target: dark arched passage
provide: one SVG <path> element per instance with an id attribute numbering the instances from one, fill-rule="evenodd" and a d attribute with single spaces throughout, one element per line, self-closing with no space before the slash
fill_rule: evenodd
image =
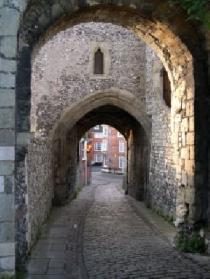
<path id="1" fill-rule="evenodd" d="M 84 133 L 97 124 L 107 124 L 115 128 L 124 135 L 127 141 L 128 153 L 126 186 L 128 194 L 140 200 L 144 200 L 145 196 L 148 172 L 149 148 L 149 143 L 144 130 L 140 123 L 126 111 L 116 106 L 110 104 L 108 105 L 100 106 L 92 110 L 79 119 L 73 127 L 66 131 L 66 136 L 60 129 L 58 134 L 55 134 L 54 143 L 54 160 L 55 166 L 54 203 L 57 204 L 63 204 L 76 189 L 77 169 L 78 168 L 77 153 L 78 144 L 80 139 Z"/>

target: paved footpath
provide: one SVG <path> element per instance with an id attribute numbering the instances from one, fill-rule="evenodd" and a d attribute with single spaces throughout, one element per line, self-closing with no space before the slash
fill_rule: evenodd
<path id="1" fill-rule="evenodd" d="M 124 195 L 120 187 L 121 181 L 118 177 L 105 174 L 95 173 L 92 185 L 84 188 L 77 199 L 64 207 L 60 208 L 54 209 L 48 222 L 45 226 L 40 239 L 31 255 L 28 265 L 28 279 L 68 279 L 84 279 L 88 278 L 93 279 L 127 279 L 134 278 L 138 279 L 161 278 L 165 279 L 174 278 L 193 278 L 197 279 L 202 278 L 210 278 L 210 262 L 208 257 L 206 262 L 200 261 L 175 251 L 167 240 L 147 218 L 144 213 L 138 205 L 139 202 L 135 201 Z"/>

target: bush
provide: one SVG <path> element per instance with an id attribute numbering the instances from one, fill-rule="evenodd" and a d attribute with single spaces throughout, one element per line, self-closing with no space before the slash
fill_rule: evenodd
<path id="1" fill-rule="evenodd" d="M 209 4 L 209 0 L 168 0 L 169 2 L 170 3 L 174 5 L 179 5 L 186 11 L 187 15 L 187 20 L 194 20 L 202 22 L 203 24 L 209 28 L 210 28 L 210 17 Z"/>
<path id="2" fill-rule="evenodd" d="M 176 247 L 179 251 L 189 253 L 206 253 L 208 246 L 205 240 L 205 237 L 203 237 L 198 233 L 200 232 L 192 232 L 190 233 L 185 231 L 181 231 L 178 235 L 176 241 Z"/>

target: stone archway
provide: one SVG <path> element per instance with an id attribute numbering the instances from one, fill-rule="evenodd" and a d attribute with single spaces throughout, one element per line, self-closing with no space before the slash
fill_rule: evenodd
<path id="1" fill-rule="evenodd" d="M 185 45 L 181 40 L 179 36 L 181 36 L 179 28 L 170 29 L 170 25 L 167 19 L 161 19 L 156 11 L 153 22 L 150 17 L 144 17 L 134 9 L 114 6 L 99 6 L 101 5 L 82 9 L 75 13 L 65 16 L 53 26 L 45 36 L 41 37 L 40 44 L 49 38 L 58 31 L 75 25 L 84 22 L 94 21 L 95 22 L 110 22 L 127 28 L 153 48 L 161 60 L 167 70 L 171 85 L 172 92 L 171 125 L 174 150 L 174 165 L 176 169 L 176 175 L 178 188 L 177 201 L 177 216 L 180 215 L 177 219 L 183 220 L 184 208 L 189 205 L 189 218 L 190 222 L 195 222 L 195 220 L 202 218 L 195 209 L 195 205 L 200 203 L 196 198 L 200 195 L 195 194 L 194 172 L 195 168 L 194 151 L 195 144 L 194 139 L 194 80 L 193 71 L 195 71 L 193 58 L 191 52 L 194 52 L 194 44 Z M 30 57 L 30 49 L 42 34 L 42 30 L 50 23 L 46 22 L 43 27 L 36 15 L 33 21 L 28 19 L 32 15 L 33 7 L 29 7 L 24 16 L 24 22 L 28 22 L 20 30 L 20 43 L 24 46 L 20 54 L 24 56 L 28 54 Z M 19 124 L 25 123 L 26 118 L 26 114 L 20 115 Z M 185 32 L 192 32 L 192 27 L 187 24 Z M 24 47 L 27 43 L 31 47 Z M 28 31 L 31 25 L 30 35 Z M 17 105 L 22 111 L 21 106 Z M 29 99 L 29 108 L 30 106 L 30 97 Z M 42 9 L 38 12 L 42 13 Z"/>
<path id="2" fill-rule="evenodd" d="M 189 220 L 193 223 L 206 219 L 207 186 L 206 140 L 207 136 L 206 125 L 206 94 L 208 87 L 206 70 L 208 66 L 203 44 L 203 36 L 198 27 L 185 21 L 185 16 L 182 11 L 169 8 L 167 2 L 155 0 L 137 4 L 132 1 L 125 5 L 121 5 L 121 1 L 116 1 L 116 5 L 100 5 L 102 1 L 81 1 L 73 3 L 63 0 L 61 4 L 55 1 L 51 5 L 46 1 L 21 1 L 21 3 L 5 4 L 1 5 L 2 18 L 0 18 L 1 26 L 1 52 L 3 58 L 1 65 L 1 77 L 2 105 L 1 110 L 2 114 L 1 129 L 1 182 L 2 196 L 1 219 L 3 228 L 14 232 L 14 202 L 12 188 L 14 188 L 14 170 L 16 173 L 15 188 L 18 193 L 16 200 L 20 205 L 16 213 L 16 217 L 22 220 L 20 224 L 16 224 L 16 228 L 21 228 L 26 235 L 25 224 L 27 217 L 27 204 L 25 195 L 26 187 L 26 178 L 20 175 L 25 172 L 25 157 L 28 149 L 27 145 L 31 136 L 29 119 L 31 99 L 30 87 L 31 73 L 31 53 L 38 41 L 53 24 L 52 32 L 64 28 L 68 24 L 72 25 L 81 22 L 93 21 L 112 22 L 126 27 L 137 34 L 155 49 L 167 70 L 171 81 L 173 94 L 172 116 L 175 120 L 172 124 L 175 157 L 177 177 L 177 187 L 179 191 L 177 209 L 180 201 L 181 207 L 185 207 L 185 203 L 190 204 L 190 211 Z M 13 272 L 15 249 L 13 232 L 9 235 L 2 235 L 0 251 L 9 251 L 7 255 L 12 260 L 9 268 L 5 264 L 5 269 Z M 18 49 L 18 66 L 16 72 L 16 57 Z M 7 206 L 9 210 L 5 210 L 5 200 Z M 20 37 L 17 43 L 17 33 Z M 5 253 L 0 255 L 5 258 Z M 21 232 L 18 237 L 22 238 Z M 15 117 L 15 107 L 17 108 Z"/>
<path id="3" fill-rule="evenodd" d="M 89 22 L 90 20 L 96 22 L 110 22 L 125 27 L 132 32 L 138 37 L 142 39 L 155 50 L 167 70 L 171 84 L 172 96 L 171 119 L 171 139 L 173 142 L 173 167 L 175 171 L 176 187 L 176 196 L 177 210 L 176 214 L 177 224 L 183 222 L 188 211 L 187 219 L 193 224 L 197 220 L 202 218 L 204 212 L 200 211 L 200 216 L 195 208 L 198 201 L 198 208 L 201 201 L 196 200 L 198 196 L 195 195 L 194 172 L 195 168 L 194 153 L 194 88 L 193 65 L 193 61 L 191 53 L 182 42 L 179 37 L 170 30 L 165 22 L 158 21 L 154 23 L 148 18 L 144 18 L 132 9 L 116 8 L 116 10 L 112 7 L 98 6 L 80 11 L 73 16 L 63 18 L 57 22 L 55 26 L 50 29 L 46 36 L 42 37 L 37 46 L 40 46 L 60 30 L 74 26 L 82 22 Z M 32 47 L 34 37 L 26 33 L 23 27 L 20 31 L 20 43 L 29 43 Z M 25 122 L 27 113 L 24 113 L 20 119 L 20 127 Z M 21 55 L 30 54 L 30 48 L 24 47 Z M 39 24 L 35 28 L 38 34 L 39 28 Z M 33 52 L 36 53 L 36 47 Z"/>
<path id="4" fill-rule="evenodd" d="M 111 92 L 95 93 L 85 99 L 80 103 L 76 104 L 73 108 L 67 110 L 56 126 L 53 132 L 52 139 L 54 158 L 55 175 L 54 192 L 54 199 L 56 204 L 63 204 L 65 201 L 74 190 L 77 170 L 77 153 L 78 143 L 83 134 L 91 128 L 96 125 L 104 123 L 114 127 L 124 135 L 128 143 L 128 167 L 126 187 L 129 194 L 140 200 L 146 200 L 146 191 L 148 179 L 149 163 L 149 157 L 148 157 L 150 146 L 149 140 L 151 131 L 151 127 L 149 119 L 145 113 L 143 107 L 140 111 L 141 103 L 136 102 L 134 106 L 132 102 L 133 96 L 127 92 L 121 92 L 119 89 Z M 71 183 L 67 183 L 66 177 L 71 177 Z"/>

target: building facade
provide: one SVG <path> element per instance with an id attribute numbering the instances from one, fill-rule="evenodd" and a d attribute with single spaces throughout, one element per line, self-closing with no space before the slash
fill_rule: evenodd
<path id="1" fill-rule="evenodd" d="M 127 159 L 126 154 L 127 143 L 123 135 L 114 128 L 108 125 L 102 124 L 104 125 L 98 125 L 91 129 L 89 141 L 92 145 L 91 154 L 91 165 L 101 165 L 103 171 L 106 171 L 118 173 L 126 173 L 126 163 Z"/>

